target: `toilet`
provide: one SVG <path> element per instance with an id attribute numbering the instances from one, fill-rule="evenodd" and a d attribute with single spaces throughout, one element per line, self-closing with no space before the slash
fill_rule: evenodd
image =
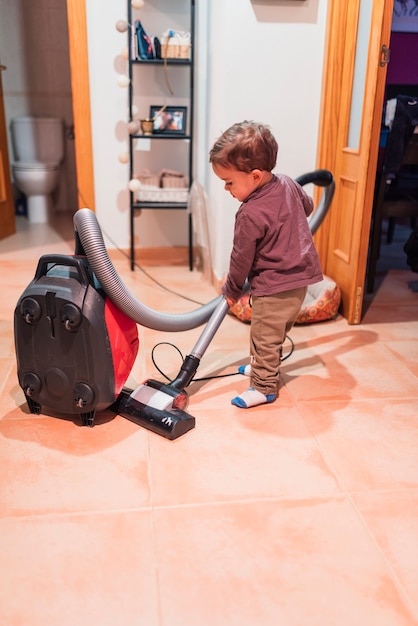
<path id="1" fill-rule="evenodd" d="M 60 168 L 64 155 L 64 131 L 62 119 L 53 117 L 41 117 L 24 116 L 13 118 L 11 122 L 11 134 L 14 157 L 14 163 L 12 163 L 12 172 L 16 188 L 26 196 L 28 221 L 35 223 L 47 223 L 52 206 L 52 199 L 51 195 L 58 185 Z"/>

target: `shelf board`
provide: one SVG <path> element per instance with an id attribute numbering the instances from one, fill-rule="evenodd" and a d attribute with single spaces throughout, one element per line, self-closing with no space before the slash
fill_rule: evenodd
<path id="1" fill-rule="evenodd" d="M 165 133 L 156 133 L 151 135 L 139 134 L 132 134 L 131 137 L 133 139 L 150 139 L 155 140 L 160 139 L 166 140 L 170 139 L 181 140 L 186 140 L 190 141 L 191 139 L 190 135 L 183 134 L 177 133 L 163 132 Z"/>
<path id="2" fill-rule="evenodd" d="M 191 59 L 186 59 L 169 58 L 165 59 L 131 59 L 131 63 L 141 65 L 141 64 L 152 65 L 162 65 L 166 61 L 168 65 L 191 65 Z"/>
<path id="3" fill-rule="evenodd" d="M 181 209 L 183 210 L 188 208 L 188 203 L 184 202 L 163 202 L 141 201 L 137 201 L 132 204 L 133 209 Z"/>

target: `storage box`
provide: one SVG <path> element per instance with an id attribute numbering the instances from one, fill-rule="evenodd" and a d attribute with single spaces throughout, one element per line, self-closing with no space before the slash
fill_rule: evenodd
<path id="1" fill-rule="evenodd" d="M 161 184 L 162 188 L 178 188 L 183 189 L 188 187 L 188 182 L 185 176 L 181 174 L 177 175 L 170 173 L 165 173 L 163 172 L 161 176 Z"/>
<path id="2" fill-rule="evenodd" d="M 160 185 L 160 173 L 156 174 L 148 172 L 142 172 L 135 177 L 140 181 L 141 185 L 143 185 L 155 187 L 159 187 Z"/>

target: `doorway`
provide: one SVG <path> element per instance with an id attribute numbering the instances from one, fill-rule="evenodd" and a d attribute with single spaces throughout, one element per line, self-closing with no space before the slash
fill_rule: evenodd
<path id="1" fill-rule="evenodd" d="M 390 58 L 386 78 L 383 110 L 382 111 L 382 129 L 376 175 L 376 185 L 381 180 L 381 171 L 387 143 L 387 136 L 389 129 L 386 123 L 385 116 L 386 102 L 395 100 L 398 95 L 408 95 L 418 99 L 418 33 L 403 29 L 395 18 L 392 23 L 390 43 Z M 395 270 L 410 270 L 403 247 L 411 232 L 413 221 L 409 218 L 390 221 L 382 220 L 382 233 L 377 261 L 375 255 L 377 250 L 374 250 L 368 262 L 367 273 L 367 288 L 366 301 L 372 300 L 387 272 Z M 400 14 L 401 10 L 395 5 L 394 11 Z M 374 206 L 373 217 L 375 213 Z"/>
<path id="2" fill-rule="evenodd" d="M 9 156 L 12 162 L 13 155 L 10 131 L 10 122 L 13 117 L 21 115 L 42 115 L 60 117 L 64 120 L 65 136 L 65 156 L 61 168 L 59 185 L 53 199 L 58 217 L 71 214 L 77 206 L 77 181 L 75 160 L 74 129 L 68 35 L 67 4 L 66 0 L 57 0 L 53 3 L 30 3 L 20 0 L 11 3 L 6 0 L 0 0 L 0 9 L 2 17 L 0 28 L 0 51 L 2 62 L 7 68 L 3 75 L 3 92 Z M 24 203 L 16 202 L 17 211 L 24 213 Z M 15 200 L 19 198 L 19 193 L 14 189 Z"/>

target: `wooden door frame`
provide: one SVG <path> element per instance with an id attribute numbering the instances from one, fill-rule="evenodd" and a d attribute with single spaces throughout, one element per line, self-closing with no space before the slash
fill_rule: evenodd
<path id="1" fill-rule="evenodd" d="M 85 0 L 67 0 L 67 10 L 70 62 L 73 115 L 75 134 L 75 151 L 77 183 L 78 208 L 88 207 L 95 212 L 94 176 L 91 121 L 90 98 L 90 91 L 86 5 Z"/>
<path id="2" fill-rule="evenodd" d="M 340 109 L 342 94 L 340 79 L 342 74 L 344 51 L 344 42 L 333 36 L 333 27 L 339 33 L 344 32 L 343 26 L 346 21 L 348 8 L 346 4 L 342 12 L 340 3 L 330 1 L 328 8 L 326 31 L 326 37 L 322 80 L 320 118 L 319 125 L 317 159 L 317 167 L 327 169 L 331 172 L 335 172 L 336 153 L 338 126 L 338 116 Z M 315 236 L 315 242 L 324 272 L 328 271 L 326 266 L 330 229 L 330 220 L 328 214 Z"/>

